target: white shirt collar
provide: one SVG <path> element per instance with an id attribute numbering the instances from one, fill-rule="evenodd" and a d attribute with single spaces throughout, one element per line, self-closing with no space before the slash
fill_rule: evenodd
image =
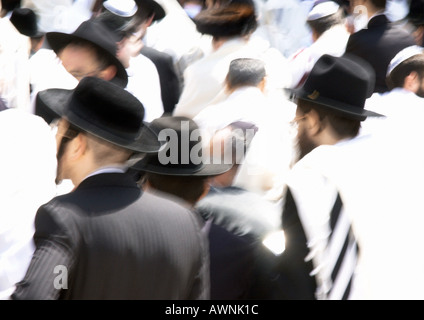
<path id="1" fill-rule="evenodd" d="M 102 167 L 93 172 L 87 176 L 82 180 L 84 180 L 92 176 L 105 173 L 124 173 L 127 171 L 128 167 L 124 165 L 115 164 L 113 165 Z"/>

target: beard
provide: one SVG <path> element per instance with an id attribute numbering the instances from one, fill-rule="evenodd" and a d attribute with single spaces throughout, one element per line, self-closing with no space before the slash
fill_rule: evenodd
<path id="1" fill-rule="evenodd" d="M 299 161 L 310 152 L 317 147 L 316 143 L 313 142 L 308 135 L 307 135 L 305 130 L 299 130 L 297 134 L 297 136 L 295 140 L 295 156 L 294 163 L 298 162 Z"/>

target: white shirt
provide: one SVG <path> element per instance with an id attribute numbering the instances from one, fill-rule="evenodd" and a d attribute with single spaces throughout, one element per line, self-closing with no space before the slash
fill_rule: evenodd
<path id="1" fill-rule="evenodd" d="M 184 87 L 179 102 L 174 111 L 174 116 L 184 116 L 193 118 L 207 106 L 218 103 L 226 99 L 227 95 L 225 91 L 225 79 L 228 73 L 231 61 L 238 58 L 255 58 L 263 60 L 265 64 L 268 78 L 266 90 L 266 94 L 273 97 L 279 96 L 280 101 L 284 99 L 281 89 L 287 85 L 286 60 L 278 50 L 269 47 L 269 43 L 257 38 L 247 41 L 241 38 L 235 38 L 224 43 L 221 47 L 195 62 L 186 68 L 184 74 Z"/>
<path id="2" fill-rule="evenodd" d="M 385 93 L 374 93 L 370 98 L 366 100 L 365 109 L 376 112 L 386 116 L 385 118 L 368 118 L 362 125 L 361 134 L 366 135 L 366 134 L 391 135 L 395 138 L 405 136 L 405 134 L 401 135 L 397 134 L 400 132 L 409 132 L 411 135 L 416 129 L 413 123 L 418 125 L 417 121 L 424 115 L 424 98 L 419 97 L 414 93 L 408 90 L 401 88 L 397 88 Z"/>
<path id="3" fill-rule="evenodd" d="M 133 94 L 143 104 L 145 111 L 144 121 L 150 122 L 155 119 L 161 117 L 164 111 L 162 99 L 159 75 L 156 67 L 151 60 L 141 54 L 140 54 L 130 59 L 130 65 L 127 69 L 128 79 L 128 84 L 126 90 Z"/>
<path id="4" fill-rule="evenodd" d="M 0 97 L 5 100 L 7 106 L 11 108 L 18 108 L 26 111 L 30 110 L 29 67 L 30 42 L 29 38 L 19 33 L 7 17 L 0 19 Z"/>
<path id="5" fill-rule="evenodd" d="M 32 87 L 31 100 L 31 113 L 35 113 L 35 103 L 38 92 L 52 88 L 73 89 L 78 85 L 78 80 L 71 75 L 64 67 L 54 51 L 50 49 L 46 49 L 42 48 L 35 53 L 30 59 L 30 82 Z"/>
<path id="6" fill-rule="evenodd" d="M 1 178 L 0 187 L 0 299 L 8 299 L 15 289 L 14 284 L 23 279 L 31 259 L 34 248 L 33 240 L 34 226 L 34 218 L 38 208 L 55 196 L 56 190 L 55 180 L 56 174 L 56 141 L 50 128 L 42 118 L 36 116 L 18 109 L 10 109 L 0 112 L 0 148 L 2 155 L 0 159 L 0 174 Z"/>
<path id="7" fill-rule="evenodd" d="M 258 88 L 249 86 L 237 89 L 233 92 L 223 101 L 217 104 L 208 106 L 192 119 L 198 124 L 198 126 L 202 129 L 212 135 L 216 131 L 224 128 L 233 122 L 240 121 L 248 122 L 258 126 L 264 116 L 263 109 L 267 107 L 265 98 L 262 92 Z"/>

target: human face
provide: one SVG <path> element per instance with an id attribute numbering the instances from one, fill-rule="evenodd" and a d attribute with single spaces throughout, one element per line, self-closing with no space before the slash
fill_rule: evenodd
<path id="1" fill-rule="evenodd" d="M 91 76 L 98 77 L 101 71 L 101 68 L 98 61 L 96 59 L 96 54 L 93 48 L 91 48 L 71 43 L 64 48 L 58 55 L 61 60 L 62 64 L 69 73 L 73 76 L 79 81 L 84 77 Z"/>

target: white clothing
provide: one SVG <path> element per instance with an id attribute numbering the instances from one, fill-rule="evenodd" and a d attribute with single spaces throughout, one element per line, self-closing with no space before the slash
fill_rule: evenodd
<path id="1" fill-rule="evenodd" d="M 268 77 L 267 80 L 266 94 L 275 97 L 276 94 L 282 101 L 284 98 L 283 93 L 278 90 L 286 86 L 287 81 L 285 69 L 287 60 L 275 49 L 269 48 L 269 44 L 259 39 L 254 39 L 251 41 L 246 41 L 240 38 L 236 38 L 226 42 L 219 48 L 187 67 L 184 73 L 184 87 L 179 102 L 174 111 L 174 116 L 185 116 L 190 118 L 194 117 L 207 106 L 218 103 L 224 100 L 228 96 L 225 92 L 225 79 L 228 73 L 231 61 L 238 58 L 255 58 L 263 60 L 265 63 Z"/>
<path id="2" fill-rule="evenodd" d="M 413 142 L 422 141 L 423 134 L 422 129 L 416 128 L 415 136 L 398 132 L 398 139 L 392 139 L 395 135 L 384 137 L 366 135 L 331 146 L 320 146 L 303 158 L 299 163 L 302 167 L 317 173 L 323 180 L 327 180 L 339 190 L 347 213 L 351 220 L 354 233 L 360 248 L 359 262 L 352 290 L 352 299 L 367 299 L 372 300 L 391 299 L 424 299 L 422 288 L 424 284 L 424 254 L 421 249 L 424 238 L 422 227 L 424 222 L 422 196 L 424 152 L 411 148 Z M 328 208 L 321 212 L 317 207 L 311 207 L 310 216 L 304 218 L 309 240 L 319 236 L 319 230 L 315 230 Z M 309 206 L 315 201 L 327 201 L 316 191 L 308 196 L 307 192 L 313 176 L 304 172 L 305 183 L 301 183 L 303 189 L 299 190 L 299 194 L 303 194 L 302 202 Z M 412 144 L 405 143 L 410 140 Z"/>
<path id="3" fill-rule="evenodd" d="M 30 81 L 32 89 L 31 96 L 31 113 L 35 113 L 35 103 L 38 92 L 52 88 L 73 89 L 78 85 L 78 80 L 71 75 L 64 67 L 54 51 L 50 49 L 44 49 L 44 48 L 37 51 L 30 59 Z"/>
<path id="4" fill-rule="evenodd" d="M 259 22 L 259 26 L 254 35 L 260 36 L 266 39 L 270 42 L 271 46 L 279 50 L 285 57 L 289 57 L 295 52 L 300 49 L 308 46 L 312 43 L 311 32 L 306 23 L 307 16 L 315 1 L 313 0 L 305 0 L 301 1 L 297 0 L 267 0 L 267 2 L 256 0 Z"/>
<path id="5" fill-rule="evenodd" d="M 387 135 L 400 136 L 406 136 L 405 133 L 413 134 L 416 129 L 413 124 L 414 123 L 413 119 L 420 119 L 424 114 L 424 99 L 412 92 L 402 88 L 397 88 L 385 93 L 374 93 L 370 98 L 366 100 L 365 109 L 376 112 L 386 116 L 385 118 L 368 118 L 363 124 L 361 130 L 361 134 L 378 134 L 383 136 Z M 402 131 L 402 135 L 397 134 Z"/>
<path id="6" fill-rule="evenodd" d="M 152 24 L 148 29 L 145 37 L 143 40 L 147 46 L 154 48 L 157 50 L 170 54 L 173 58 L 175 63 L 177 63 L 186 55 L 194 54 L 196 56 L 194 51 L 198 52 L 202 36 L 197 30 L 196 26 L 192 20 L 181 6 L 177 0 L 156 0 L 163 8 L 167 15 L 163 19 Z M 200 49 L 199 55 L 202 54 Z"/>
<path id="7" fill-rule="evenodd" d="M 164 113 L 164 109 L 161 95 L 161 91 L 159 75 L 156 67 L 151 60 L 141 54 L 140 54 L 135 57 L 131 57 L 129 64 L 129 68 L 127 68 L 128 80 L 128 84 L 126 90 L 133 94 L 143 104 L 145 111 L 144 121 L 150 122 L 155 119 L 160 117 Z"/>
<path id="8" fill-rule="evenodd" d="M 255 124 L 259 128 L 251 142 L 245 159 L 239 168 L 233 184 L 234 185 L 256 193 L 271 201 L 279 201 L 283 192 L 283 182 L 288 171 L 294 155 L 289 129 L 289 122 L 294 118 L 296 107 L 294 103 L 287 101 L 283 104 L 282 100 L 276 105 L 256 87 L 245 87 L 236 90 L 223 101 L 215 105 L 208 106 L 193 118 L 200 128 L 210 135 L 236 121 L 243 121 Z"/>
<path id="9" fill-rule="evenodd" d="M 29 68 L 29 61 L 31 45 L 29 37 L 20 34 L 7 17 L 0 19 L 0 97 L 5 100 L 7 108 L 18 108 L 27 111 L 30 109 L 30 90 L 29 83 L 30 79 Z"/>
<path id="10" fill-rule="evenodd" d="M 409 11 L 409 2 L 411 1 L 405 0 L 388 0 L 387 2 L 386 11 L 385 13 L 389 20 L 394 22 L 399 21 L 403 19 L 408 15 Z"/>
<path id="11" fill-rule="evenodd" d="M 56 141 L 50 128 L 42 118 L 36 116 L 18 109 L 11 109 L 0 112 L 0 147 L 2 154 L 0 162 L 0 174 L 1 178 L 0 189 L 0 299 L 8 299 L 13 292 L 15 283 L 23 279 L 33 254 L 34 248 L 33 240 L 34 226 L 34 218 L 38 208 L 55 196 L 56 188 L 55 182 L 56 172 Z"/>
<path id="12" fill-rule="evenodd" d="M 193 119 L 201 129 L 206 131 L 211 135 L 215 133 L 216 131 L 224 128 L 233 122 L 240 121 L 248 122 L 259 126 L 261 122 L 261 118 L 265 116 L 265 110 L 267 107 L 265 97 L 258 87 L 244 87 L 238 89 L 233 92 L 223 101 L 217 104 L 208 106 L 199 113 Z"/>
<path id="13" fill-rule="evenodd" d="M 163 114 L 163 108 L 159 76 L 156 67 L 151 60 L 141 54 L 136 57 L 130 59 L 130 66 L 127 70 L 128 76 L 128 84 L 126 89 L 140 100 L 143 104 L 145 108 L 145 121 L 150 121 Z M 71 75 L 64 67 L 54 51 L 50 49 L 41 49 L 30 58 L 31 82 L 32 89 L 31 98 L 31 112 L 35 113 L 35 107 L 36 97 L 39 91 L 41 91 L 52 88 L 73 89 L 78 85 L 78 80 Z"/>
<path id="14" fill-rule="evenodd" d="M 47 0 L 49 1 L 41 0 L 23 0 L 20 7 L 32 9 L 36 14 L 38 18 L 38 27 L 41 32 L 50 32 L 55 31 L 59 32 L 72 33 L 83 22 L 89 19 L 92 14 L 91 10 L 96 0 Z"/>
<path id="15" fill-rule="evenodd" d="M 346 45 L 350 35 L 344 25 L 337 25 L 324 32 L 313 44 L 295 53 L 289 60 L 288 64 L 291 76 L 291 80 L 289 88 L 296 88 L 304 76 L 310 72 L 315 64 L 322 55 L 327 54 L 338 57 L 343 55 L 345 53 Z"/>

